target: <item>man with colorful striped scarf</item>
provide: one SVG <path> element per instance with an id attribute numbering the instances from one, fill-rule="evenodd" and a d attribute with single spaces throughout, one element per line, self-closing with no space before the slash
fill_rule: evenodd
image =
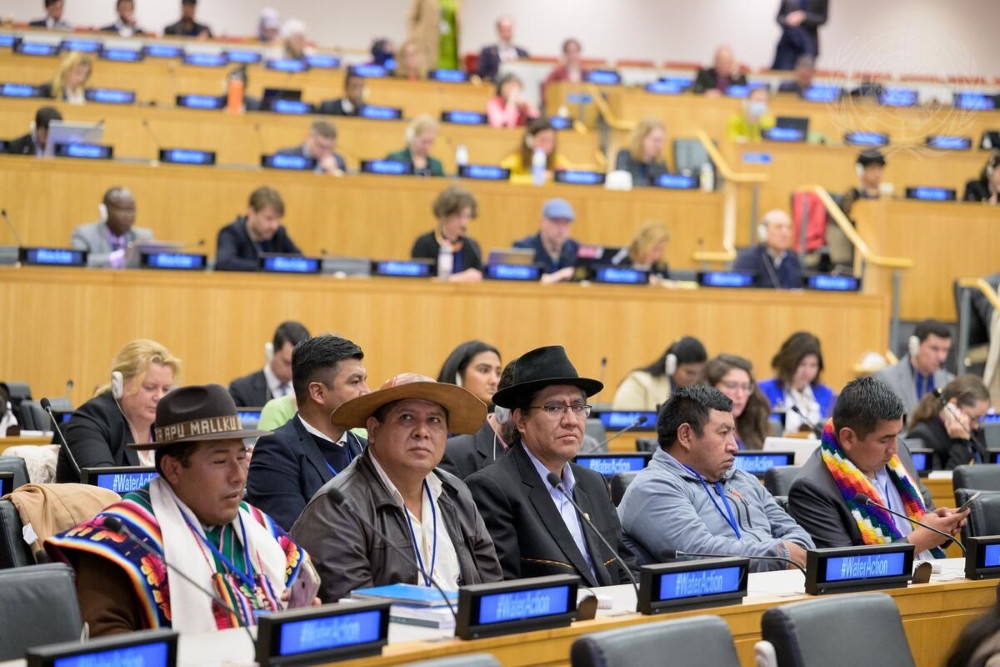
<path id="1" fill-rule="evenodd" d="M 880 507 L 860 500 L 864 496 L 882 506 L 951 535 L 958 533 L 969 513 L 946 508 L 933 509 L 928 490 L 921 484 L 905 445 L 900 446 L 898 436 L 903 426 L 904 404 L 890 387 L 874 377 L 861 377 L 848 384 L 838 398 L 832 418 L 824 427 L 820 446 L 795 480 L 789 494 L 790 512 L 797 522 L 810 533 L 818 548 L 869 545 L 906 541 L 914 544 L 918 559 L 945 557 L 941 547 L 948 539 L 901 517 L 894 516 Z"/>

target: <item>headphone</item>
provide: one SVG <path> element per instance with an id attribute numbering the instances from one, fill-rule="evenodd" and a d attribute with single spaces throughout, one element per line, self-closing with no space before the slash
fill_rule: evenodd
<path id="1" fill-rule="evenodd" d="M 865 166 L 858 161 L 855 166 L 856 175 L 859 179 L 863 178 L 865 171 Z"/>
<path id="2" fill-rule="evenodd" d="M 273 361 L 274 355 L 274 347 L 273 342 L 269 341 L 264 344 L 265 360 L 269 364 Z"/>
<path id="3" fill-rule="evenodd" d="M 986 175 L 988 180 L 992 179 L 997 167 L 1000 166 L 1000 152 L 995 152 L 988 161 L 985 170 Z"/>
<path id="4" fill-rule="evenodd" d="M 907 343 L 908 345 L 908 353 L 911 358 L 916 356 L 919 352 L 920 340 L 916 335 L 911 335 L 908 339 Z"/>
<path id="5" fill-rule="evenodd" d="M 512 414 L 512 409 L 494 405 L 494 417 L 497 423 L 501 425 L 505 425 L 511 420 Z"/>
<path id="6" fill-rule="evenodd" d="M 124 379 L 123 374 L 119 371 L 112 371 L 110 378 L 110 388 L 112 395 L 116 402 L 122 398 L 124 393 Z"/>
<path id="7" fill-rule="evenodd" d="M 678 360 L 676 354 L 672 351 L 678 341 L 675 341 L 668 349 L 668 353 L 665 360 L 665 372 L 668 377 L 672 377 L 677 372 Z"/>
<path id="8" fill-rule="evenodd" d="M 768 222 L 761 222 L 757 228 L 757 237 L 759 243 L 765 243 L 767 240 Z"/>
<path id="9" fill-rule="evenodd" d="M 525 146 L 532 151 L 534 148 L 533 142 L 536 135 L 530 133 L 526 133 L 524 139 Z"/>
<path id="10" fill-rule="evenodd" d="M 460 372 L 456 372 L 455 377 L 455 384 L 459 387 L 464 387 L 463 381 Z"/>
<path id="11" fill-rule="evenodd" d="M 105 224 L 108 220 L 109 216 L 108 208 L 104 203 L 100 203 L 97 208 L 99 213 L 100 221 Z"/>

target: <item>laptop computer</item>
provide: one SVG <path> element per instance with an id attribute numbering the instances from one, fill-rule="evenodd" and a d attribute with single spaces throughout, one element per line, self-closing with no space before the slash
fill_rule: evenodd
<path id="1" fill-rule="evenodd" d="M 765 439 L 762 450 L 765 452 L 790 452 L 794 453 L 794 461 L 793 465 L 800 466 L 804 465 L 808 459 L 820 445 L 820 441 L 816 439 L 773 437 L 769 437 Z"/>
<path id="2" fill-rule="evenodd" d="M 70 121 L 50 121 L 47 141 L 44 153 L 45 157 L 53 157 L 56 144 L 70 144 L 77 143 L 98 144 L 102 142 L 104 125 L 103 120 L 98 123 Z"/>

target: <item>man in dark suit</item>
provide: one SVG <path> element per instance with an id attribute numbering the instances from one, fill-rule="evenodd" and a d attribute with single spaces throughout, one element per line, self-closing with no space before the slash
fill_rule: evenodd
<path id="1" fill-rule="evenodd" d="M 278 254 L 301 255 L 301 252 L 290 238 L 281 222 L 285 212 L 283 200 L 277 191 L 267 186 L 262 186 L 251 194 L 246 215 L 238 217 L 219 231 L 217 240 L 216 271 L 258 271 L 260 257 L 265 254 Z"/>
<path id="2" fill-rule="evenodd" d="M 45 0 L 44 4 L 46 13 L 46 17 L 29 22 L 29 27 L 42 28 L 50 30 L 72 30 L 72 25 L 63 20 L 64 3 L 63 0 Z"/>
<path id="3" fill-rule="evenodd" d="M 196 23 L 195 18 L 197 4 L 197 0 L 182 0 L 181 6 L 182 10 L 181 20 L 164 28 L 164 35 L 172 36 L 195 37 L 201 39 L 210 39 L 213 37 L 211 29 L 207 25 Z"/>
<path id="4" fill-rule="evenodd" d="M 311 159 L 316 161 L 315 172 L 324 173 L 341 176 L 346 170 L 346 164 L 343 156 L 335 152 L 337 135 L 336 127 L 330 122 L 323 120 L 317 120 L 311 125 L 309 134 L 300 146 L 281 149 L 276 153 L 283 155 L 292 155 Z"/>
<path id="5" fill-rule="evenodd" d="M 6 152 L 10 154 L 42 156 L 45 150 L 49 125 L 53 121 L 62 121 L 63 117 L 59 111 L 53 107 L 46 106 L 39 108 L 36 112 L 34 126 L 31 132 L 8 142 Z"/>
<path id="6" fill-rule="evenodd" d="M 570 238 L 570 228 L 575 219 L 575 212 L 567 200 L 557 198 L 547 201 L 544 206 L 539 226 L 539 233 L 524 238 L 513 243 L 514 248 L 535 250 L 534 263 L 542 267 L 543 274 L 542 282 L 555 282 L 571 280 L 577 260 L 578 243 Z"/>
<path id="7" fill-rule="evenodd" d="M 344 97 L 322 101 L 317 113 L 343 116 L 360 116 L 365 106 L 364 98 L 365 86 L 365 79 L 349 68 L 344 83 Z"/>
<path id="8" fill-rule="evenodd" d="M 480 51 L 477 67 L 477 74 L 484 80 L 495 80 L 498 74 L 501 63 L 514 61 L 529 57 L 528 51 L 513 44 L 514 22 L 512 17 L 506 16 L 497 19 L 496 26 L 498 38 L 498 44 L 485 47 Z"/>
<path id="9" fill-rule="evenodd" d="M 761 222 L 759 232 L 761 243 L 740 253 L 733 265 L 733 270 L 754 273 L 753 286 L 763 288 L 797 289 L 802 287 L 802 270 L 800 261 L 796 253 L 792 250 L 792 224 L 788 215 L 780 210 L 772 210 L 764 215 Z"/>
<path id="10" fill-rule="evenodd" d="M 138 25 L 135 17 L 134 0 L 117 0 L 116 8 L 119 18 L 114 23 L 100 28 L 101 32 L 109 33 L 113 33 L 126 38 L 136 36 L 142 36 L 146 34 Z"/>
<path id="11" fill-rule="evenodd" d="M 712 96 L 716 96 L 724 94 L 728 88 L 735 85 L 746 86 L 747 82 L 744 74 L 739 71 L 739 67 L 731 48 L 724 45 L 716 50 L 712 67 L 700 70 L 692 87 L 692 92 L 696 94 L 704 94 Z"/>
<path id="12" fill-rule="evenodd" d="M 368 393 L 367 374 L 362 362 L 363 350 L 351 341 L 332 335 L 322 335 L 304 341 L 295 347 L 292 356 L 292 374 L 299 413 L 271 435 L 260 438 L 255 445 L 248 476 L 247 493 L 249 502 L 266 512 L 288 531 L 315 492 L 360 455 L 368 441 L 343 428 L 333 425 L 329 417 L 341 404 Z"/>
<path id="13" fill-rule="evenodd" d="M 586 399 L 604 388 L 600 381 L 580 377 L 561 346 L 549 346 L 527 352 L 514 362 L 513 385 L 494 394 L 494 404 L 510 409 L 520 437 L 506 455 L 466 480 L 493 540 L 506 579 L 576 573 L 587 587 L 627 583 L 628 577 L 615 558 L 625 554 L 621 527 L 602 475 L 570 462 L 580 450 L 589 409 Z M 594 533 L 595 529 L 608 540 L 616 553 L 610 553 Z M 585 514 L 581 518 L 564 494 L 572 496 Z M 548 480 L 549 473 L 558 477 L 560 485 L 553 487 Z"/>
<path id="14" fill-rule="evenodd" d="M 293 390 L 292 353 L 296 345 L 310 338 L 309 331 L 299 322 L 287 321 L 281 323 L 275 330 L 272 341 L 265 345 L 266 364 L 262 369 L 236 379 L 230 383 L 229 390 L 237 406 L 244 407 L 262 407 L 271 399 L 290 394 Z"/>
<path id="15" fill-rule="evenodd" d="M 777 19 L 782 29 L 782 35 L 777 46 L 775 59 L 772 70 L 790 70 L 795 66 L 796 60 L 800 55 L 809 55 L 816 59 L 819 54 L 818 28 L 826 23 L 828 15 L 828 0 L 782 0 Z"/>

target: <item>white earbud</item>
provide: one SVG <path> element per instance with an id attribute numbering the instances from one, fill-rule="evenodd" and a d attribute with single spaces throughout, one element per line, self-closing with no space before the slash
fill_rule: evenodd
<path id="1" fill-rule="evenodd" d="M 458 387 L 462 387 L 464 386 L 461 375 L 460 373 L 456 372 L 455 377 L 455 383 Z"/>
<path id="2" fill-rule="evenodd" d="M 98 204 L 98 209 L 100 221 L 106 223 L 108 220 L 109 215 L 107 206 L 103 203 Z"/>
<path id="3" fill-rule="evenodd" d="M 665 372 L 668 377 L 672 377 L 676 373 L 678 364 L 677 356 L 673 353 L 669 353 L 666 357 L 665 364 Z"/>
<path id="4" fill-rule="evenodd" d="M 508 408 L 500 406 L 495 406 L 494 411 L 494 418 L 498 424 L 503 425 L 509 422 L 513 412 Z"/>
<path id="5" fill-rule="evenodd" d="M 919 351 L 920 342 L 919 338 L 915 335 L 911 335 L 908 340 L 908 353 L 911 358 L 916 357 Z"/>
<path id="6" fill-rule="evenodd" d="M 274 347 L 272 342 L 268 342 L 264 344 L 265 357 L 266 361 L 269 365 L 273 361 L 274 355 Z"/>

